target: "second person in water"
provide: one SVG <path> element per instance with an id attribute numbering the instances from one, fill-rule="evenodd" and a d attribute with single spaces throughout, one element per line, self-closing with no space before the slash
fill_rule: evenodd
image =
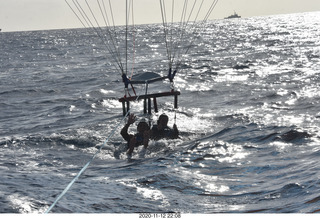
<path id="1" fill-rule="evenodd" d="M 160 115 L 157 121 L 157 125 L 154 125 L 151 130 L 150 137 L 150 138 L 154 140 L 167 139 L 177 139 L 179 136 L 179 132 L 177 127 L 176 124 L 174 124 L 172 129 L 168 127 L 168 123 L 169 119 L 167 115 L 163 114 L 161 115 Z"/>

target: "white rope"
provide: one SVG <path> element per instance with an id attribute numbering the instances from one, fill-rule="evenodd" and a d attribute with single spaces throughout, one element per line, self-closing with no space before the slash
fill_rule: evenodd
<path id="1" fill-rule="evenodd" d="M 129 114 L 131 110 L 130 108 L 125 115 L 117 125 L 106 139 L 103 144 L 99 149 L 93 156 L 86 164 L 78 173 L 74 178 L 67 186 L 54 202 L 44 213 L 46 214 L 50 212 L 52 209 L 63 196 L 69 191 L 72 186 L 78 179 L 82 174 L 89 166 L 91 163 L 95 158 L 101 151 L 106 145 L 110 138 L 114 135 L 116 131 L 119 127 L 120 125 Z M 138 100 L 141 95 L 141 93 L 136 97 L 135 101 Z M 142 88 L 140 92 L 142 92 L 143 89 Z"/>
<path id="2" fill-rule="evenodd" d="M 51 210 L 64 195 L 69 191 L 71 187 L 75 182 L 89 166 L 91 163 L 95 158 L 101 151 L 106 145 L 106 144 L 109 140 L 115 133 L 115 132 L 123 121 L 128 115 L 130 111 L 129 109 L 127 113 L 123 118 L 113 130 L 106 140 L 105 140 L 103 144 L 99 149 L 87 163 L 79 172 L 76 176 L 68 185 L 58 197 L 54 202 L 45 212 L 45 214 L 49 213 Z"/>

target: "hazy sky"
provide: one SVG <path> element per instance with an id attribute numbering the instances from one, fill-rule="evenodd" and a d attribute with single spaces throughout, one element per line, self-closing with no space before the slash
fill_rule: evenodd
<path id="1" fill-rule="evenodd" d="M 77 19 L 64 0 L 0 0 L 0 28 L 3 31 L 19 31 L 30 30 L 53 29 L 71 28 L 76 27 L 83 27 Z M 316 11 L 320 11 L 320 0 L 220 0 L 211 17 L 214 19 L 221 19 L 231 14 L 235 11 L 243 17 L 262 16 L 266 15 Z M 135 9 L 142 9 L 135 14 L 136 18 L 136 23 L 153 23 L 159 21 L 154 14 L 160 15 L 159 6 L 159 0 L 135 0 Z M 119 13 L 118 16 L 123 20 L 123 14 Z M 125 0 L 111 0 L 115 2 L 120 2 Z M 95 3 L 95 0 L 87 0 L 90 2 Z M 156 10 L 154 5 L 156 5 Z"/>

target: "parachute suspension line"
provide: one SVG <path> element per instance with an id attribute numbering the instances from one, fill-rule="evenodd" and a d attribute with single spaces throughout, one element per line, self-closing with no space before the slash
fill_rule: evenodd
<path id="1" fill-rule="evenodd" d="M 83 8 L 77 0 L 73 0 L 73 2 L 76 7 L 78 11 L 81 15 L 82 17 L 86 22 L 88 26 L 88 28 L 92 28 L 97 35 L 101 40 L 106 47 L 109 53 L 114 57 L 112 50 L 107 44 L 106 45 L 105 38 L 103 38 L 97 29 L 98 28 L 95 28 L 90 19 L 86 13 Z M 116 63 L 118 64 L 118 68 L 113 62 L 113 64 L 116 69 L 119 68 L 121 69 L 121 62 L 119 66 L 119 63 L 116 59 L 115 62 Z"/>
<path id="2" fill-rule="evenodd" d="M 114 19 L 113 11 L 111 3 L 111 0 L 107 1 L 109 2 L 109 9 L 111 16 L 113 31 L 115 33 L 114 36 L 113 36 L 111 31 L 108 29 L 111 29 L 111 21 L 110 23 L 107 14 L 108 14 L 107 11 L 105 4 L 103 0 L 101 0 L 103 4 L 105 15 L 107 19 L 108 23 L 105 25 L 108 27 L 107 30 L 109 34 L 111 40 L 117 55 L 118 55 L 118 58 L 121 62 L 121 58 L 119 48 L 116 46 L 120 44 L 116 35 L 116 27 Z"/>
<path id="3" fill-rule="evenodd" d="M 125 98 L 127 95 L 131 96 L 129 92 L 129 91 L 128 87 L 129 83 L 135 96 L 137 96 L 136 92 L 132 83 L 130 83 L 131 80 L 133 76 L 135 63 L 135 44 L 136 40 L 135 39 L 135 35 L 136 31 L 135 30 L 134 19 L 134 15 L 133 0 L 126 0 L 126 32 L 125 37 L 126 63 L 126 68 L 122 75 L 123 81 L 125 85 Z M 132 20 L 132 33 L 133 31 L 132 38 L 132 45 L 133 49 L 132 54 L 132 59 L 131 74 L 129 78 L 128 79 L 128 74 L 129 68 L 128 70 L 129 52 L 128 45 L 129 35 L 128 35 L 130 19 L 130 14 L 131 12 Z"/>
<path id="4" fill-rule="evenodd" d="M 132 54 L 133 53 L 131 70 L 131 74 L 129 80 L 133 80 L 132 79 L 134 71 L 135 63 L 135 51 L 136 39 L 136 35 L 134 19 L 134 15 L 133 0 L 131 0 L 130 3 L 131 7 L 132 25 L 133 32 L 132 30 L 133 36 L 132 34 L 133 40 L 133 50 Z M 132 90 L 135 96 L 137 96 L 136 92 L 132 83 L 130 83 Z M 130 5 L 129 8 L 128 13 L 131 13 L 129 12 L 130 10 Z M 128 17 L 130 17 L 129 14 Z M 128 22 L 129 24 L 129 21 Z"/>
<path id="5" fill-rule="evenodd" d="M 130 14 L 131 12 L 132 20 L 132 24 L 133 36 L 132 34 L 133 40 L 133 64 L 134 62 L 135 48 L 135 34 L 134 29 L 135 31 L 134 20 L 134 15 L 133 4 L 133 0 L 126 0 L 126 32 L 125 37 L 126 59 L 126 63 L 125 74 L 129 75 L 128 74 L 128 70 L 129 52 L 128 46 L 129 36 L 129 28 L 130 18 Z M 134 70 L 134 63 L 131 70 L 132 71 Z M 130 78 L 131 79 L 133 72 Z"/>
<path id="6" fill-rule="evenodd" d="M 136 33 L 135 28 L 134 15 L 133 0 L 131 1 L 131 6 L 132 26 L 132 35 L 133 33 L 132 38 L 133 43 L 132 48 L 133 46 L 132 50 L 133 49 L 132 55 L 133 53 L 132 61 L 131 74 L 129 79 L 131 80 L 134 72 L 135 64 L 135 56 L 136 52 L 135 54 L 136 38 Z M 133 90 L 134 92 L 134 89 Z"/>
<path id="7" fill-rule="evenodd" d="M 161 16 L 162 14 L 163 27 L 165 38 L 166 48 L 167 52 L 167 56 L 169 63 L 169 68 L 170 70 L 171 62 L 171 57 L 170 53 L 171 54 L 169 50 L 168 41 L 167 36 L 168 38 L 168 30 L 166 16 L 165 9 L 165 5 L 164 0 L 160 0 Z"/>
<path id="8" fill-rule="evenodd" d="M 80 5 L 80 0 L 72 0 L 73 5 L 69 3 L 70 1 L 65 0 L 68 5 L 76 16 L 80 21 L 85 28 L 92 29 L 95 33 L 101 40 L 106 48 L 108 52 L 112 57 L 113 61 L 111 63 L 115 69 L 119 70 L 125 84 L 126 94 L 129 94 L 128 85 L 131 79 L 134 72 L 135 56 L 135 31 L 133 35 L 132 34 L 133 40 L 133 53 L 132 69 L 129 70 L 133 72 L 132 73 L 129 81 L 127 76 L 129 71 L 128 65 L 129 57 L 129 41 L 130 43 L 128 32 L 131 27 L 128 23 L 133 23 L 133 31 L 134 29 L 134 15 L 133 0 L 126 0 L 126 25 L 125 50 L 125 54 L 126 55 L 121 55 L 120 49 L 124 47 L 120 47 L 120 37 L 118 37 L 118 32 L 116 28 L 113 10 L 113 6 L 111 0 L 107 0 L 106 5 L 104 0 L 96 0 L 97 4 L 97 11 L 94 11 L 91 2 L 87 0 L 84 0 Z M 101 26 L 104 22 L 106 28 L 102 30 Z M 132 90 L 136 96 L 136 93 L 131 83 Z M 125 56 L 125 63 L 121 60 Z M 131 16 L 132 14 L 132 21 L 130 21 Z M 101 17 L 98 17 L 99 13 Z"/>
<path id="9" fill-rule="evenodd" d="M 128 56 L 128 16 L 129 18 L 128 13 L 128 0 L 126 0 L 126 27 L 125 42 L 125 51 L 126 49 L 125 56 L 125 73 L 127 76 L 127 72 Z"/>
<path id="10" fill-rule="evenodd" d="M 218 0 L 214 0 L 211 4 L 208 10 L 203 18 L 201 22 L 197 23 L 199 24 L 197 25 L 196 21 L 198 18 L 203 5 L 204 0 L 202 0 L 202 1 L 198 9 L 198 11 L 194 20 L 194 22 L 191 28 L 190 27 L 191 31 L 193 29 L 192 35 L 194 36 L 189 44 L 186 48 L 184 52 L 185 53 L 181 53 L 176 64 L 176 69 L 179 69 L 182 62 L 181 58 L 182 56 L 187 54 L 194 43 L 194 42 L 196 38 L 195 34 L 197 31 L 198 28 L 198 32 L 202 32 L 205 27 L 205 25 L 209 18 L 213 10 L 217 4 L 218 2 Z"/>
<path id="11" fill-rule="evenodd" d="M 77 0 L 72 0 L 73 3 L 78 12 L 81 16 L 81 17 L 80 17 L 71 5 L 65 0 L 65 1 L 76 16 L 83 25 L 86 28 L 90 28 L 94 30 L 94 31 L 101 40 L 106 47 L 108 51 L 112 56 L 113 58 L 116 56 L 114 56 L 112 51 L 108 45 L 106 44 L 105 39 L 101 34 L 101 27 L 100 30 L 95 27 L 94 26 L 89 17 L 81 5 Z M 118 65 L 118 66 L 114 63 L 112 63 L 116 69 L 119 68 L 121 69 L 121 66 L 117 60 L 115 60 Z M 85 22 L 87 25 L 87 26 L 83 23 Z M 82 17 L 82 19 L 80 18 Z M 89 9 L 90 11 L 90 8 Z"/>
<path id="12" fill-rule="evenodd" d="M 111 52 L 113 48 L 114 50 L 115 51 L 111 53 L 117 56 L 114 58 L 117 59 L 120 64 L 122 63 L 119 49 L 117 47 L 117 43 L 118 45 L 116 34 L 114 37 L 110 29 L 111 25 L 107 13 L 108 15 L 105 4 L 103 0 L 101 0 L 103 7 L 103 11 L 99 0 L 97 0 L 97 2 L 99 6 L 100 11 L 106 26 L 106 32 L 109 37 L 113 47 L 112 49 L 110 45 L 110 50 Z M 110 0 L 109 0 L 109 4 L 111 13 L 111 17 L 113 22 L 113 27 L 115 27 L 114 22 L 113 14 Z M 123 71 L 123 67 L 119 67 L 121 71 L 122 73 Z M 115 28 L 114 29 L 114 33 L 116 33 Z"/>
<path id="13" fill-rule="evenodd" d="M 169 69 L 172 69 L 173 58 L 172 54 L 173 48 L 174 47 L 173 44 L 174 41 L 173 40 L 174 21 L 174 10 L 175 2 L 176 1 L 172 0 L 171 11 L 171 25 L 168 25 L 167 19 L 166 16 L 166 11 L 164 6 L 165 18 L 167 25 L 169 28 L 167 32 L 168 35 L 170 31 L 170 33 L 169 46 L 169 50 L 168 48 L 169 54 L 169 58 L 170 56 L 169 63 Z M 168 40 L 168 37 L 167 38 Z"/>
<path id="14" fill-rule="evenodd" d="M 65 0 L 65 1 L 69 7 L 71 9 L 78 19 L 82 24 L 85 29 L 86 27 L 85 25 L 78 15 L 71 6 L 68 2 L 67 0 Z"/>
<path id="15" fill-rule="evenodd" d="M 86 3 L 88 8 L 98 27 L 99 28 L 95 28 L 93 24 L 92 26 L 96 31 L 97 34 L 102 40 L 104 44 L 107 48 L 111 55 L 113 56 L 115 52 L 114 53 L 110 46 L 105 42 L 108 41 L 103 33 L 103 31 L 92 10 L 90 6 L 87 1 L 88 0 L 85 0 Z M 116 64 L 117 62 L 121 71 L 123 69 L 121 60 L 119 55 L 118 57 L 119 61 L 115 56 L 114 58 L 116 62 Z M 101 11 L 101 8 L 98 0 L 97 1 L 100 9 Z M 101 35 L 102 33 L 102 37 Z M 90 22 L 91 24 L 91 21 Z"/>
<path id="16" fill-rule="evenodd" d="M 114 19 L 113 6 L 112 8 L 111 0 L 107 1 L 109 2 L 109 8 L 112 20 L 113 30 L 115 34 L 116 44 L 119 45 L 120 43 L 118 39 L 118 37 L 116 37 L 116 27 Z M 116 50 L 120 60 L 121 58 L 119 49 L 120 48 L 115 45 L 114 48 L 115 46 L 115 50 Z M 123 67 L 122 69 L 122 74 L 124 74 Z M 106 9 L 105 12 L 107 15 Z M 110 35 L 112 36 L 111 33 Z"/>
<path id="17" fill-rule="evenodd" d="M 176 1 L 172 0 L 172 4 L 171 8 L 172 6 L 171 19 L 171 32 L 170 36 L 171 34 L 170 39 L 170 52 L 171 53 L 172 53 L 174 43 L 173 42 L 173 37 L 174 21 L 174 10 L 175 2 Z M 171 69 L 172 69 L 172 65 L 173 61 L 174 58 L 171 58 L 171 62 L 169 66 L 170 68 Z M 172 56 L 171 54 L 170 54 L 170 56 Z"/>
<path id="18" fill-rule="evenodd" d="M 91 20 L 84 9 L 78 1 L 79 0 L 72 0 L 74 7 L 70 4 L 65 0 L 65 1 L 82 24 L 86 28 L 91 28 L 101 40 L 114 61 L 112 64 L 116 69 L 120 70 L 121 74 L 124 74 L 124 69 L 118 45 L 119 45 L 113 14 L 112 6 L 110 0 L 109 1 L 109 8 L 114 29 L 113 34 L 111 30 L 111 25 L 107 13 L 107 9 L 103 0 L 101 0 L 103 7 L 105 12 L 103 14 L 101 3 L 97 0 L 100 10 L 102 16 L 106 25 L 106 33 L 108 34 L 103 34 L 103 31 L 94 13 L 87 0 L 85 2 L 92 17 L 98 27 L 95 27 L 91 21 Z M 86 27 L 85 22 L 87 25 Z"/>
<path id="19" fill-rule="evenodd" d="M 172 69 L 172 66 L 175 61 L 175 57 L 180 57 L 181 50 L 180 52 L 179 47 L 182 46 L 178 43 L 181 42 L 184 37 L 185 31 L 189 23 L 194 10 L 196 5 L 196 0 L 195 0 L 193 4 L 190 12 L 188 14 L 188 7 L 189 1 L 185 0 L 183 6 L 181 13 L 179 25 L 175 34 L 179 36 L 174 39 L 173 35 L 174 33 L 173 31 L 175 27 L 174 22 L 174 12 L 175 4 L 174 0 L 172 0 L 171 11 L 171 25 L 168 24 L 167 20 L 167 16 L 166 7 L 164 1 L 165 0 L 160 0 L 161 12 L 163 23 L 167 53 L 169 64 L 169 71 L 173 70 Z M 170 35 L 170 37 L 167 36 Z"/>
<path id="20" fill-rule="evenodd" d="M 90 25 L 87 19 L 82 11 L 84 11 L 80 9 L 82 9 L 80 3 L 79 5 L 78 1 L 72 0 L 72 1 L 76 7 L 78 11 L 88 26 L 89 28 L 90 26 Z"/>
<path id="21" fill-rule="evenodd" d="M 188 6 L 188 0 L 185 0 L 184 3 L 183 9 L 181 15 L 180 26 L 179 31 L 180 31 L 179 35 L 180 35 L 177 41 L 175 49 L 174 58 L 175 58 L 177 54 L 178 59 L 179 58 L 181 53 L 181 49 L 179 49 L 179 45 L 180 46 L 178 42 L 182 42 L 184 35 L 186 31 L 187 25 L 188 27 L 189 20 L 188 20 L 186 21 L 187 10 Z M 187 19 L 190 19 L 191 15 L 193 11 L 193 9 L 192 9 L 189 15 L 189 18 Z M 194 2 L 194 6 L 196 2 L 196 0 Z M 173 61 L 174 63 L 174 60 Z M 177 71 L 177 68 L 176 69 Z"/>
<path id="22" fill-rule="evenodd" d="M 167 18 L 167 13 L 166 6 L 164 0 L 160 0 L 161 15 L 162 19 L 166 47 L 167 53 L 168 65 L 169 71 L 168 76 L 172 84 L 172 82 L 174 75 L 172 78 L 172 66 L 174 62 L 175 49 L 177 44 L 176 43 L 173 36 L 174 32 L 173 32 L 175 27 L 174 22 L 174 14 L 175 2 L 176 1 L 172 0 L 171 9 L 171 25 L 169 25 Z M 178 28 L 178 31 L 181 31 L 181 26 L 182 22 L 180 22 L 180 28 Z M 183 17 L 184 12 L 182 12 L 181 20 L 182 18 L 183 20 L 184 15 Z"/>
<path id="23" fill-rule="evenodd" d="M 199 27 L 200 30 L 198 31 L 203 31 L 203 30 L 205 27 L 205 25 L 209 18 L 212 12 L 216 6 L 218 2 L 218 0 L 214 0 L 211 5 L 204 18 L 200 24 Z M 194 37 L 191 43 L 190 46 L 189 45 L 185 53 L 187 53 L 191 47 L 191 44 L 193 44 L 193 43 L 195 39 Z M 196 30 L 194 28 L 194 34 Z M 198 14 L 200 12 L 199 10 Z"/>
<path id="24" fill-rule="evenodd" d="M 185 1 L 183 13 L 184 19 L 181 18 L 181 28 L 179 42 L 182 42 L 184 38 L 184 34 L 186 33 L 186 29 L 189 23 L 194 10 L 197 2 L 197 0 L 194 0 L 194 2 L 191 10 L 189 13 L 188 19 L 186 21 L 185 17 L 187 14 L 188 1 Z M 183 53 L 182 51 L 183 50 L 178 48 L 179 45 L 177 45 L 175 56 L 177 55 L 177 60 L 179 60 L 175 63 L 178 63 L 181 58 Z M 193 21 L 193 27 L 196 23 L 197 17 L 197 15 Z M 202 5 L 202 4 L 204 0 L 202 0 L 202 2 L 199 7 L 199 11 L 201 9 Z M 178 70 L 178 66 L 176 64 L 175 70 Z M 192 30 L 192 27 L 189 29 Z"/>
<path id="25" fill-rule="evenodd" d="M 184 29 L 181 29 L 180 42 L 182 42 L 186 28 L 187 27 L 189 23 L 194 10 L 197 2 L 197 0 L 194 0 L 194 2 L 191 10 L 189 14 L 187 22 L 186 23 L 184 19 L 185 26 L 184 24 Z M 181 63 L 181 60 L 183 53 L 181 48 L 180 51 L 177 47 L 176 52 L 177 50 L 177 60 L 175 68 L 176 72 L 179 68 L 180 66 L 181 65 L 177 63 Z M 197 13 L 193 21 L 193 25 L 190 28 L 190 30 L 194 29 L 195 31 L 195 27 L 197 22 L 198 16 L 203 4 L 204 0 L 201 1 L 203 2 L 201 2 Z M 193 40 L 192 40 L 189 46 L 190 47 L 192 46 L 193 42 Z M 196 32 L 194 31 L 192 35 Z M 187 54 L 187 53 L 188 52 L 184 53 Z"/>

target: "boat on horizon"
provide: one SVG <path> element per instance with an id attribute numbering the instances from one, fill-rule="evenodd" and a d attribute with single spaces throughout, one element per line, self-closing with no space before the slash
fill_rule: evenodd
<path id="1" fill-rule="evenodd" d="M 241 16 L 239 16 L 235 11 L 234 14 L 224 18 L 226 19 L 230 19 L 237 18 L 241 18 Z"/>

